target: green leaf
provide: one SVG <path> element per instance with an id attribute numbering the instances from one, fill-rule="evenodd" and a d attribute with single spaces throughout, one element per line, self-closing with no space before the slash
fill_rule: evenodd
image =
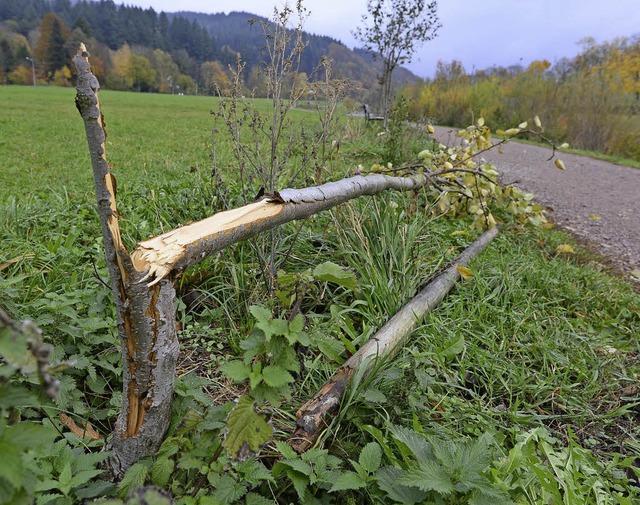
<path id="1" fill-rule="evenodd" d="M 264 323 L 268 322 L 272 317 L 271 311 L 261 306 L 254 305 L 249 308 L 250 312 L 255 319 L 257 323 Z"/>
<path id="2" fill-rule="evenodd" d="M 268 365 L 262 370 L 262 374 L 264 382 L 269 386 L 277 388 L 285 385 L 294 381 L 293 377 L 287 370 L 280 366 L 276 365 Z"/>
<path id="3" fill-rule="evenodd" d="M 22 484 L 23 474 L 23 466 L 20 452 L 17 447 L 4 440 L 0 440 L 0 475 L 15 488 L 20 488 Z"/>
<path id="4" fill-rule="evenodd" d="M 172 498 L 164 493 L 160 490 L 152 488 L 146 488 L 139 491 L 134 498 L 128 500 L 126 505 L 173 505 L 174 502 Z"/>
<path id="5" fill-rule="evenodd" d="M 223 444 L 232 458 L 237 459 L 240 451 L 246 452 L 246 447 L 252 452 L 257 452 L 261 445 L 265 444 L 271 437 L 272 427 L 268 424 L 263 416 L 256 413 L 254 409 L 254 403 L 252 399 L 248 397 L 242 397 L 236 406 L 229 415 L 227 424 L 228 430 Z"/>
<path id="6" fill-rule="evenodd" d="M 352 471 L 348 471 L 341 474 L 335 482 L 329 491 L 330 493 L 339 491 L 348 490 L 353 490 L 360 489 L 366 486 L 366 482 L 360 475 Z"/>
<path id="7" fill-rule="evenodd" d="M 122 498 L 126 497 L 129 493 L 132 490 L 143 485 L 148 474 L 149 469 L 148 462 L 138 462 L 129 467 L 118 486 L 118 496 Z"/>
<path id="8" fill-rule="evenodd" d="M 228 475 L 210 474 L 209 482 L 216 488 L 212 494 L 215 498 L 226 504 L 234 503 L 246 494 L 246 487 Z"/>
<path id="9" fill-rule="evenodd" d="M 255 327 L 263 331 L 266 341 L 269 342 L 272 336 L 284 336 L 289 334 L 289 325 L 288 321 L 281 319 L 274 319 L 272 313 L 266 308 L 258 306 L 251 306 L 250 311 L 256 320 Z"/>
<path id="10" fill-rule="evenodd" d="M 70 485 L 72 489 L 79 487 L 85 484 L 95 477 L 103 473 L 103 470 L 97 469 L 92 470 L 82 470 L 76 471 L 71 480 Z"/>
<path id="11" fill-rule="evenodd" d="M 35 487 L 35 491 L 46 491 L 54 489 L 59 489 L 60 483 L 56 480 L 47 478 L 47 479 L 40 481 L 36 482 Z"/>
<path id="12" fill-rule="evenodd" d="M 28 349 L 28 345 L 27 338 L 20 332 L 2 328 L 0 331 L 0 355 L 11 365 L 16 368 L 19 368 L 28 364 L 32 364 L 36 361 L 32 354 Z"/>
<path id="13" fill-rule="evenodd" d="M 370 442 L 363 448 L 360 454 L 359 459 L 359 463 L 362 467 L 365 470 L 369 473 L 373 473 L 377 471 L 380 466 L 381 462 L 382 452 L 380 446 L 375 442 Z"/>
<path id="14" fill-rule="evenodd" d="M 309 481 L 311 482 L 311 479 L 314 474 L 314 470 L 309 463 L 300 459 L 288 459 L 290 460 L 285 460 L 280 463 L 287 466 L 299 473 L 309 477 Z"/>
<path id="15" fill-rule="evenodd" d="M 53 428 L 30 422 L 21 422 L 23 423 L 13 425 L 6 428 L 0 437 L 0 440 L 5 440 L 13 446 L 22 449 L 30 449 L 48 446 L 52 444 L 57 434 Z"/>
<path id="16" fill-rule="evenodd" d="M 317 266 L 313 271 L 313 275 L 317 280 L 331 282 L 337 284 L 353 291 L 357 291 L 358 285 L 356 276 L 354 272 L 341 266 L 329 261 L 327 261 Z"/>
<path id="17" fill-rule="evenodd" d="M 362 393 L 362 396 L 365 401 L 369 403 L 385 403 L 387 400 L 386 396 L 378 389 L 373 388 L 369 388 Z"/>
<path id="18" fill-rule="evenodd" d="M 39 402 L 37 397 L 34 393 L 23 387 L 13 385 L 9 387 L 4 386 L 0 387 L 0 409 L 8 409 L 12 407 L 18 407 L 37 406 Z"/>
<path id="19" fill-rule="evenodd" d="M 496 490 L 490 493 L 486 493 L 482 491 L 474 490 L 470 495 L 468 501 L 468 505 L 513 505 L 514 503 L 506 494 L 506 493 Z M 602 503 L 606 503 L 604 500 Z"/>
<path id="20" fill-rule="evenodd" d="M 185 470 L 189 470 L 198 469 L 207 464 L 204 459 L 195 456 L 191 453 L 188 452 L 181 456 L 178 462 L 177 467 Z"/>
<path id="21" fill-rule="evenodd" d="M 292 321 L 288 323 L 288 331 L 286 337 L 291 346 L 297 342 L 306 347 L 310 345 L 311 341 L 307 333 L 304 332 L 304 318 L 302 314 L 298 314 Z"/>
<path id="22" fill-rule="evenodd" d="M 64 496 L 60 494 L 56 493 L 49 493 L 45 494 L 37 495 L 35 504 L 38 505 L 45 505 L 51 503 L 56 503 L 58 498 L 64 498 Z"/>
<path id="23" fill-rule="evenodd" d="M 88 486 L 74 491 L 75 496 L 80 499 L 85 499 L 94 498 L 111 494 L 115 488 L 115 484 L 111 482 L 102 480 L 98 480 L 91 482 Z"/>
<path id="24" fill-rule="evenodd" d="M 299 456 L 297 454 L 290 445 L 284 442 L 280 441 L 276 441 L 275 445 L 277 449 L 285 458 L 290 459 L 295 459 Z"/>
<path id="25" fill-rule="evenodd" d="M 252 458 L 244 462 L 239 462 L 236 467 L 244 480 L 249 483 L 252 487 L 257 485 L 262 481 L 276 482 L 270 470 L 261 462 L 253 458 Z"/>
<path id="26" fill-rule="evenodd" d="M 410 505 L 423 502 L 427 498 L 427 493 L 413 486 L 399 484 L 399 479 L 405 474 L 402 469 L 395 467 L 383 467 L 378 470 L 376 474 L 376 480 L 380 489 L 385 492 L 390 499 L 403 504 Z"/>
<path id="27" fill-rule="evenodd" d="M 434 491 L 446 495 L 455 492 L 455 487 L 447 470 L 435 461 L 422 461 L 419 466 L 411 466 L 398 481 L 400 484 L 417 487 L 423 491 Z"/>
<path id="28" fill-rule="evenodd" d="M 293 485 L 299 498 L 299 503 L 305 503 L 306 499 L 307 491 L 307 487 L 309 483 L 308 477 L 305 476 L 293 470 L 288 470 L 287 474 Z"/>
<path id="29" fill-rule="evenodd" d="M 268 342 L 271 336 L 289 336 L 289 322 L 283 319 L 276 318 L 268 322 L 268 333 L 265 328 L 266 327 L 261 327 L 262 330 L 265 331 L 265 336 Z"/>
<path id="30" fill-rule="evenodd" d="M 463 335 L 457 335 L 445 341 L 441 354 L 445 357 L 450 358 L 455 356 L 461 353 L 465 350 L 465 340 Z"/>
<path id="31" fill-rule="evenodd" d="M 273 505 L 273 501 L 255 493 L 250 493 L 246 495 L 245 501 L 246 505 Z"/>
<path id="32" fill-rule="evenodd" d="M 254 364 L 249 374 L 249 381 L 250 387 L 253 391 L 263 380 L 262 371 L 262 363 L 258 361 L 258 362 Z"/>
<path id="33" fill-rule="evenodd" d="M 71 483 L 73 475 L 71 468 L 71 463 L 69 460 L 64 466 L 58 478 L 60 486 L 59 489 L 66 495 L 68 495 L 71 489 Z"/>
<path id="34" fill-rule="evenodd" d="M 161 487 L 166 487 L 168 483 L 175 466 L 174 462 L 171 458 L 165 457 L 159 457 L 154 463 L 152 467 L 151 478 L 152 482 L 157 485 Z"/>
<path id="35" fill-rule="evenodd" d="M 249 378 L 251 370 L 250 366 L 238 360 L 234 360 L 223 364 L 218 368 L 221 372 L 231 379 L 237 382 L 243 381 Z"/>
<path id="36" fill-rule="evenodd" d="M 289 333 L 293 334 L 302 332 L 304 328 L 304 318 L 301 313 L 296 316 L 289 323 L 289 330 L 288 328 Z"/>
<path id="37" fill-rule="evenodd" d="M 460 460 L 458 463 L 464 470 L 463 475 L 470 475 L 477 476 L 488 467 L 492 460 L 492 454 L 490 449 L 493 442 L 493 438 L 490 434 L 485 433 L 475 441 L 466 443 L 462 451 L 460 451 Z"/>
<path id="38" fill-rule="evenodd" d="M 314 336 L 314 340 L 319 349 L 326 357 L 335 362 L 341 363 L 345 360 L 341 356 L 345 349 L 345 345 L 342 341 L 316 333 Z"/>
<path id="39" fill-rule="evenodd" d="M 395 440 L 405 445 L 419 461 L 431 460 L 433 457 L 433 452 L 429 444 L 417 433 L 412 430 L 399 426 L 392 426 L 390 430 Z"/>

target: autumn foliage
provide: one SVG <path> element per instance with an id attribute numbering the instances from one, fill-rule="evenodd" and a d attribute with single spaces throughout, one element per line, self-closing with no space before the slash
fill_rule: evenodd
<path id="1" fill-rule="evenodd" d="M 582 40 L 582 52 L 573 59 L 562 59 L 554 65 L 545 60 L 535 61 L 525 68 L 515 65 L 508 68 L 496 67 L 468 74 L 460 61 L 439 62 L 434 80 L 410 86 L 405 91 L 411 98 L 411 113 L 417 117 L 427 116 L 440 124 L 462 127 L 482 116 L 493 129 L 505 128 L 525 118 L 539 116 L 546 128 L 545 134 L 558 143 L 568 142 L 574 147 L 640 160 L 640 119 L 640 36 L 598 44 L 591 38 Z"/>

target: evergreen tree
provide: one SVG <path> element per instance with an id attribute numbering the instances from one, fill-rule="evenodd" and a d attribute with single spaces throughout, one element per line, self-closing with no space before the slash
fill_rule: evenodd
<path id="1" fill-rule="evenodd" d="M 49 40 L 47 54 L 46 53 L 47 70 L 52 73 L 68 64 L 68 57 L 64 46 L 66 38 L 65 38 L 60 21 L 56 19 L 53 23 Z"/>
<path id="2" fill-rule="evenodd" d="M 40 37 L 35 52 L 35 57 L 41 62 L 48 73 L 52 74 L 57 70 L 68 64 L 68 57 L 65 48 L 65 41 L 69 35 L 69 31 L 59 17 L 50 12 L 43 16 L 40 25 Z"/>

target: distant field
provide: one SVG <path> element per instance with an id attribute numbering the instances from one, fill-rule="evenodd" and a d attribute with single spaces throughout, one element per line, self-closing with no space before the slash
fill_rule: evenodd
<path id="1" fill-rule="evenodd" d="M 52 188 L 57 191 L 64 187 L 71 191 L 92 190 L 92 177 L 83 124 L 74 104 L 75 90 L 70 88 L 4 86 L 0 90 L 0 186 L 4 195 L 23 195 Z M 208 161 L 206 143 L 210 140 L 212 120 L 210 111 L 215 105 L 215 98 L 203 97 L 160 95 L 105 91 L 100 93 L 107 126 L 107 157 L 114 166 L 115 175 L 131 181 L 153 177 L 156 170 L 170 171 L 176 176 L 193 165 L 202 165 Z"/>
<path id="2" fill-rule="evenodd" d="M 75 90 L 71 88 L 47 87 L 1 86 L 0 91 L 0 183 L 2 197 L 26 195 L 51 189 L 59 192 L 63 187 L 72 192 L 92 191 L 92 177 L 83 124 L 74 104 Z M 128 184 L 153 179 L 160 170 L 165 176 L 178 178 L 192 167 L 200 169 L 211 166 L 210 149 L 213 120 L 210 111 L 217 107 L 217 97 L 186 96 L 103 91 L 100 96 L 107 127 L 107 158 L 114 166 L 114 176 Z M 292 111 L 293 117 L 309 114 L 304 111 Z"/>

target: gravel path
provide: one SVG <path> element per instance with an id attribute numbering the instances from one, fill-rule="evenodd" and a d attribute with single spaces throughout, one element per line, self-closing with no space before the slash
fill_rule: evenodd
<path id="1" fill-rule="evenodd" d="M 625 276 L 636 281 L 640 280 L 640 170 L 590 158 L 566 153 L 558 153 L 566 167 L 565 171 L 558 170 L 548 159 L 551 155 L 551 149 L 511 142 L 503 146 L 505 151 L 501 154 L 496 150 L 485 153 L 484 158 L 498 168 L 504 183 L 513 184 L 528 192 L 535 193 L 537 201 L 549 209 L 549 214 L 557 224 L 610 260 L 613 266 Z M 454 136 L 457 131 L 449 128 L 437 127 L 435 136 L 441 143 L 449 145 L 458 144 L 460 140 Z"/>

